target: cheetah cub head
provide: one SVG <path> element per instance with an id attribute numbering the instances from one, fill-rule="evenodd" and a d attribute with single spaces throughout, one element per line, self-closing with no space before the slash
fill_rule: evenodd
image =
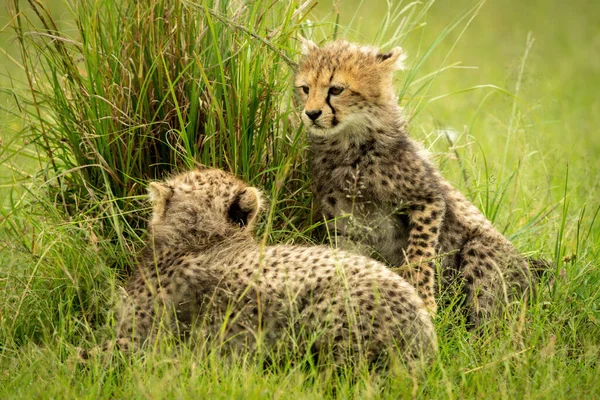
<path id="1" fill-rule="evenodd" d="M 191 244 L 204 245 L 218 242 L 242 233 L 251 233 L 255 220 L 263 202 L 259 190 L 249 186 L 244 182 L 221 170 L 213 169 L 200 169 L 180 174 L 161 182 L 152 182 L 149 186 L 149 195 L 153 208 L 149 229 L 155 240 L 178 241 L 185 241 Z"/>
<path id="2" fill-rule="evenodd" d="M 311 41 L 301 38 L 303 55 L 295 79 L 295 86 L 304 105 L 302 120 L 313 136 L 327 136 L 351 129 L 355 132 L 367 127 L 377 125 L 379 113 L 385 112 L 385 107 L 397 107 L 397 99 L 393 86 L 393 73 L 404 66 L 405 55 L 401 48 L 397 47 L 388 52 L 380 52 L 377 48 L 353 44 L 342 40 L 338 40 L 319 47 Z"/>

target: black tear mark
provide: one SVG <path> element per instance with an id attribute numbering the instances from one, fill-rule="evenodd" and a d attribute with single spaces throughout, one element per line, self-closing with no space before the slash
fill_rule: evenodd
<path id="1" fill-rule="evenodd" d="M 336 111 L 334 107 L 332 106 L 330 100 L 331 96 L 332 95 L 328 94 L 326 100 L 326 102 L 331 109 L 332 110 L 332 114 L 335 115 Z"/>
<path id="2" fill-rule="evenodd" d="M 331 104 L 330 100 L 331 96 L 332 95 L 328 94 L 326 100 L 327 105 L 331 108 L 333 116 L 331 124 L 333 125 L 331 126 L 336 126 L 339 122 L 335 115 L 336 114 L 336 110 L 335 109 Z"/>

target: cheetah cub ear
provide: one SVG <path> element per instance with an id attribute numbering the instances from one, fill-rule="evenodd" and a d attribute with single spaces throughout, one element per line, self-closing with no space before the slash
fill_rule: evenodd
<path id="1" fill-rule="evenodd" d="M 166 208 L 167 203 L 173 193 L 173 189 L 163 183 L 159 182 L 150 182 L 148 190 L 150 201 L 153 205 L 153 213 L 155 217 L 164 215 Z"/>
<path id="2" fill-rule="evenodd" d="M 381 67 L 387 70 L 392 71 L 401 70 L 405 69 L 404 61 L 406 60 L 407 56 L 403 49 L 400 47 L 395 47 L 390 51 L 386 53 L 379 53 L 376 57 L 379 62 Z"/>
<path id="3" fill-rule="evenodd" d="M 232 223 L 240 226 L 241 227 L 247 227 L 252 225 L 262 205 L 262 197 L 258 189 L 251 187 L 247 187 L 247 188 L 240 190 L 234 198 L 228 210 L 228 216 Z"/>
<path id="4" fill-rule="evenodd" d="M 313 51 L 317 49 L 318 49 L 318 47 L 314 42 L 299 35 L 298 34 L 298 38 L 301 42 L 301 52 L 303 56 L 306 56 Z"/>

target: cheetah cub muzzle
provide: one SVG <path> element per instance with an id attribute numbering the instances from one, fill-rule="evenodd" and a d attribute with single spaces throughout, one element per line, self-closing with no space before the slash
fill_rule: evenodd
<path id="1" fill-rule="evenodd" d="M 372 47 L 353 44 L 340 40 L 319 47 L 310 41 L 303 39 L 302 57 L 295 79 L 295 87 L 304 106 L 302 119 L 308 131 L 314 192 L 318 206 L 339 246 L 378 258 L 393 267 L 401 267 L 402 273 L 415 287 L 433 315 L 437 308 L 435 296 L 436 270 L 434 260 L 441 260 L 440 291 L 450 287 L 463 287 L 471 320 L 476 325 L 505 308 L 499 307 L 521 301 L 532 289 L 528 263 L 517 252 L 511 243 L 497 231 L 478 209 L 444 179 L 420 146 L 409 137 L 393 84 L 393 73 L 402 67 L 405 56 L 400 47 L 384 53 Z"/>
<path id="2" fill-rule="evenodd" d="M 160 321 L 173 332 L 196 334 L 218 349 L 247 351 L 259 348 L 290 354 L 294 348 L 302 355 L 310 352 L 336 363 L 363 360 L 370 363 L 389 358 L 391 354 L 401 355 L 407 360 L 421 359 L 436 353 L 437 343 L 432 321 L 416 291 L 410 284 L 381 264 L 368 258 L 324 247 L 276 246 L 260 246 L 253 237 L 252 228 L 262 205 L 261 192 L 222 170 L 204 169 L 184 173 L 162 182 L 151 182 L 149 190 L 153 208 L 147 245 L 141 256 L 137 270 L 126 289 L 127 295 L 120 308 L 116 338 L 118 347 L 138 347 L 150 342 Z"/>

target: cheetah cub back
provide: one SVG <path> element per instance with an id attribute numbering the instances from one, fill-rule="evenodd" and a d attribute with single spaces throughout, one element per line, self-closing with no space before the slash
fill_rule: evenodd
<path id="1" fill-rule="evenodd" d="M 377 257 L 393 267 L 405 266 L 404 275 L 415 285 L 430 311 L 436 313 L 434 258 L 441 259 L 442 289 L 454 282 L 460 283 L 466 293 L 472 322 L 477 324 L 517 300 L 521 300 L 532 288 L 528 265 L 507 239 L 500 234 L 478 209 L 444 179 L 419 145 L 409 137 L 393 84 L 393 73 L 400 68 L 405 57 L 400 47 L 384 53 L 373 47 L 358 45 L 339 40 L 320 47 L 303 38 L 303 54 L 295 79 L 295 85 L 304 107 L 302 119 L 308 131 L 313 182 L 316 201 L 339 246 Z"/>
<path id="2" fill-rule="evenodd" d="M 304 354 L 308 351 L 331 358 L 338 363 L 356 360 L 375 362 L 394 354 L 401 354 L 408 360 L 432 355 L 438 347 L 432 321 L 415 289 L 399 276 L 381 264 L 368 258 L 324 247 L 276 246 L 260 246 L 252 236 L 252 229 L 262 202 L 259 190 L 218 169 L 204 169 L 184 173 L 162 182 L 150 183 L 150 196 L 153 206 L 147 246 L 143 253 L 136 273 L 127 288 L 127 299 L 121 307 L 117 335 L 118 346 L 139 346 L 153 336 L 160 318 L 174 332 L 186 332 L 209 338 L 210 344 L 231 350 L 263 349 Z"/>

